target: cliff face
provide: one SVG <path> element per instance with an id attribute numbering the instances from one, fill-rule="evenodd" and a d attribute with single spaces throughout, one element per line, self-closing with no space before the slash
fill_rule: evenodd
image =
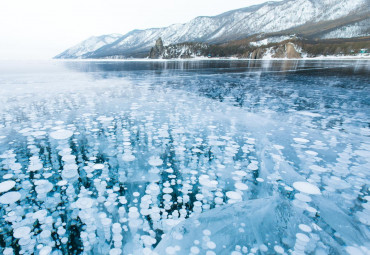
<path id="1" fill-rule="evenodd" d="M 273 53 L 272 57 L 277 58 L 289 58 L 287 59 L 296 58 L 301 58 L 301 54 L 298 52 L 297 51 L 294 44 L 292 43 L 287 43 L 283 45 L 281 45 L 276 49 L 274 55 Z"/>

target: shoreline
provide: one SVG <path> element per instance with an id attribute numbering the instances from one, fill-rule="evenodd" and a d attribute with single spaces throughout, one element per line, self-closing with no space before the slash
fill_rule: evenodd
<path id="1" fill-rule="evenodd" d="M 264 58 L 260 59 L 240 58 L 231 57 L 219 58 L 198 57 L 194 58 L 183 59 L 179 58 L 165 59 L 151 59 L 147 58 L 113 59 L 77 59 L 0 59 L 0 62 L 177 62 L 216 61 L 350 61 L 359 60 L 363 61 L 370 60 L 370 55 L 366 56 L 323 56 L 311 58 Z"/>
<path id="2" fill-rule="evenodd" d="M 221 58 L 216 58 L 200 57 L 184 59 L 179 58 L 165 59 L 155 59 L 143 58 L 121 59 L 99 59 L 101 58 L 95 59 L 50 59 L 53 61 L 70 62 L 68 61 L 77 62 L 171 62 L 176 61 L 180 62 L 195 61 L 206 61 L 204 60 L 211 61 L 290 61 L 294 60 L 295 61 L 328 60 L 370 60 L 370 55 L 366 56 L 324 56 L 309 58 L 264 58 L 260 59 L 240 58 L 229 57 Z"/>

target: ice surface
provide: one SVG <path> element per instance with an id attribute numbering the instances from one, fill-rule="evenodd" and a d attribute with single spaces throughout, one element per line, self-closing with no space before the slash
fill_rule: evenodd
<path id="1" fill-rule="evenodd" d="M 257 199 L 231 205 L 227 205 L 205 212 L 198 216 L 190 218 L 173 228 L 158 245 L 155 250 L 159 254 L 165 254 L 165 247 L 179 245 L 183 254 L 189 254 L 194 247 L 194 240 L 198 240 L 200 244 L 195 247 L 200 250 L 200 254 L 205 254 L 209 248 L 208 241 L 218 245 L 210 247 L 218 254 L 231 254 L 237 246 L 241 247 L 244 246 L 249 250 L 260 250 L 266 253 L 271 254 L 282 251 L 283 247 L 293 247 L 296 242 L 307 245 L 306 251 L 309 252 L 318 248 L 318 237 L 321 241 L 321 246 L 329 253 L 328 247 L 335 247 L 341 245 L 334 239 L 330 238 L 330 235 L 322 231 L 315 231 L 315 239 L 309 238 L 307 233 L 302 233 L 297 229 L 296 222 L 310 222 L 310 218 L 301 213 L 300 209 L 288 206 L 289 202 L 278 197 L 269 197 L 271 198 Z M 179 234 L 183 235 L 180 241 L 174 238 Z M 205 235 L 202 229 L 206 229 L 210 234 Z M 280 244 L 278 247 L 272 244 L 276 242 Z M 275 214 L 278 209 L 279 215 Z"/>
<path id="2" fill-rule="evenodd" d="M 0 113 L 0 155 L 0 229 L 4 237 L 0 243 L 0 253 L 47 254 L 282 254 L 365 254 L 369 253 L 370 177 L 369 103 L 368 65 L 362 62 L 334 63 L 242 61 L 224 62 L 183 62 L 64 63 L 70 69 L 42 75 L 38 72 L 21 74 L 0 73 Z"/>

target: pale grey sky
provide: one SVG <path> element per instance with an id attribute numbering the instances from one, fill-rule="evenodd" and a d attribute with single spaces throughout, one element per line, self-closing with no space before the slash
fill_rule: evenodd
<path id="1" fill-rule="evenodd" d="M 185 23 L 198 16 L 207 16 L 216 15 L 226 11 L 266 2 L 266 0 L 154 0 L 133 0 L 129 1 L 123 0 L 0 0 L 0 59 L 49 59 L 68 48 L 93 35 L 116 33 L 124 34 L 134 29 L 141 29 L 166 26 L 176 23 Z"/>

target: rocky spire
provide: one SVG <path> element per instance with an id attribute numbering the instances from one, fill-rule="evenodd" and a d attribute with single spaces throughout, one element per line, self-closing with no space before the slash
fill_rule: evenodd
<path id="1" fill-rule="evenodd" d="M 160 36 L 156 41 L 155 46 L 151 48 L 150 55 L 149 53 L 149 58 L 155 59 L 160 58 L 164 50 L 163 42 Z"/>

